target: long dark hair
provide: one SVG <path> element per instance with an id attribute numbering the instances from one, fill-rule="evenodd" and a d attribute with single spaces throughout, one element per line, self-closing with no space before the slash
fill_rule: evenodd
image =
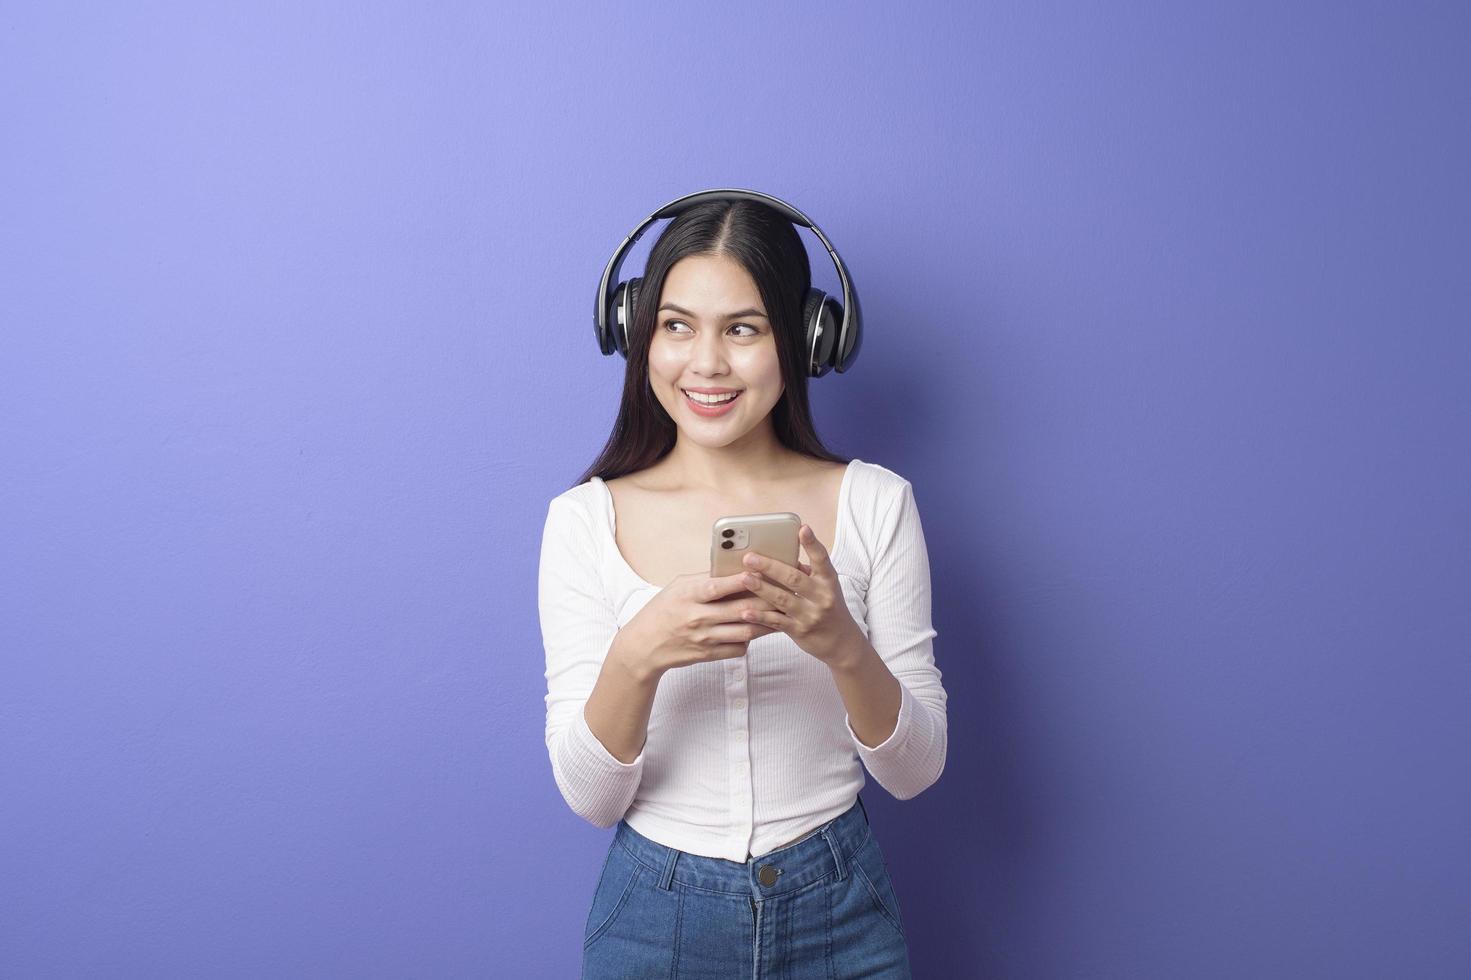
<path id="1" fill-rule="evenodd" d="M 670 452 L 676 443 L 677 426 L 654 395 L 648 379 L 648 358 L 656 314 L 668 270 L 679 260 L 692 255 L 726 255 L 741 263 L 755 281 L 772 324 L 785 391 L 770 413 L 775 436 L 787 448 L 816 459 L 845 463 L 851 460 L 828 451 L 817 434 L 810 412 L 802 307 L 811 281 L 809 257 L 793 224 L 769 206 L 755 200 L 711 201 L 693 207 L 676 216 L 662 232 L 647 258 L 631 324 L 623 390 L 617 418 L 602 452 L 577 481 L 578 486 L 596 476 L 608 480 L 649 467 Z"/>

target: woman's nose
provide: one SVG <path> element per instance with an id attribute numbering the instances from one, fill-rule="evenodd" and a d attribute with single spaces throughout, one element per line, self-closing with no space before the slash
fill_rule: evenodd
<path id="1" fill-rule="evenodd" d="M 696 340 L 693 358 L 693 366 L 703 373 L 717 373 L 724 367 L 724 351 L 720 335 L 707 332 Z"/>

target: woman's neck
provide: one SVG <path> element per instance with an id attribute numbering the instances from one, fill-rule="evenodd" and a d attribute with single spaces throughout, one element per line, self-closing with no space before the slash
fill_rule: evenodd
<path id="1" fill-rule="evenodd" d="M 792 475 L 794 467 L 804 457 L 773 440 L 713 448 L 686 441 L 680 438 L 676 445 L 653 469 L 658 471 L 658 481 L 666 487 L 701 488 L 739 495 L 758 492 L 762 488 Z"/>

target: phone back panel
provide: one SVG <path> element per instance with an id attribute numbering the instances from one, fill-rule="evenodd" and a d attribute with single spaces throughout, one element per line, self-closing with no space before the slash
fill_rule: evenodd
<path id="1" fill-rule="evenodd" d="M 711 577 L 731 576 L 744 570 L 743 557 L 749 551 L 798 567 L 799 551 L 798 533 L 801 523 L 800 515 L 790 512 L 727 516 L 719 519 L 712 526 Z"/>

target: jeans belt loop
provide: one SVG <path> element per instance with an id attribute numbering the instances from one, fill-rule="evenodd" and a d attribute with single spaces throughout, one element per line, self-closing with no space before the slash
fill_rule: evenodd
<path id="1" fill-rule="evenodd" d="M 837 873 L 837 881 L 843 881 L 846 876 L 846 869 L 839 843 L 835 841 L 830 829 L 824 829 L 821 833 L 828 844 L 833 855 Z"/>
<path id="2" fill-rule="evenodd" d="M 679 853 L 678 849 L 670 848 L 665 865 L 657 886 L 665 891 L 670 889 L 675 866 Z"/>

